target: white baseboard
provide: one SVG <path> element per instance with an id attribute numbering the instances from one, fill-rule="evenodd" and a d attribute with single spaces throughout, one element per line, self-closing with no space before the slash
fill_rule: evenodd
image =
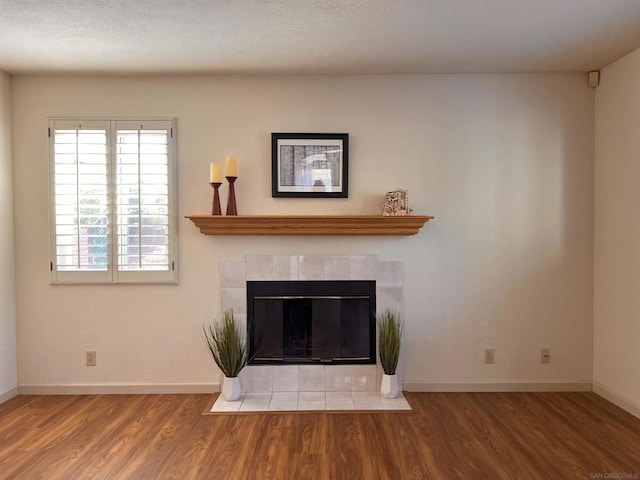
<path id="1" fill-rule="evenodd" d="M 0 404 L 18 395 L 18 386 L 14 386 L 2 392 L 0 392 Z"/>
<path id="2" fill-rule="evenodd" d="M 592 381 L 583 380 L 585 381 L 567 382 L 494 382 L 481 383 L 457 383 L 441 382 L 435 383 L 406 381 L 403 385 L 404 391 L 413 392 L 531 392 L 592 391 Z"/>
<path id="3" fill-rule="evenodd" d="M 45 384 L 43 385 L 19 385 L 17 388 L 19 394 L 24 395 L 86 395 L 109 394 L 201 394 L 212 393 L 220 391 L 220 384 L 81 384 L 51 385 Z"/>
<path id="4" fill-rule="evenodd" d="M 594 381 L 593 384 L 593 392 L 635 416 L 640 418 L 640 405 L 620 394 L 599 383 Z"/>
<path id="5" fill-rule="evenodd" d="M 35 385 L 20 385 L 0 394 L 0 403 L 18 394 L 25 395 L 84 395 L 107 394 L 203 394 L 220 392 L 220 383 L 212 384 L 78 384 L 56 385 L 47 384 Z M 460 383 L 438 382 L 416 382 L 408 381 L 403 383 L 403 390 L 410 392 L 511 392 L 572 391 L 594 391 L 610 401 L 636 415 L 640 416 L 618 403 L 627 404 L 640 413 L 640 407 L 609 390 L 605 393 L 597 392 L 592 382 L 587 380 L 574 382 L 500 382 Z M 606 395 L 610 393 L 613 397 L 620 400 L 613 400 Z"/>

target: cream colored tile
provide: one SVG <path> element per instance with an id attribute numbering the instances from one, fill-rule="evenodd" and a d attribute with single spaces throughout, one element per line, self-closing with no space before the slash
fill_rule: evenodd
<path id="1" fill-rule="evenodd" d="M 376 292 L 376 300 L 377 306 L 376 306 L 378 313 L 381 313 L 388 309 L 397 313 L 403 314 L 402 313 L 404 309 L 403 294 L 403 289 L 400 287 L 382 287 L 377 285 Z"/>
<path id="2" fill-rule="evenodd" d="M 387 399 L 383 397 L 379 397 L 383 406 L 383 409 L 388 410 L 411 410 L 410 406 L 406 399 L 401 395 L 394 399 Z"/>
<path id="3" fill-rule="evenodd" d="M 272 372 L 273 378 L 273 392 L 297 392 L 299 389 L 299 365 L 275 365 Z"/>
<path id="4" fill-rule="evenodd" d="M 223 288 L 246 288 L 246 266 L 245 262 L 222 262 L 220 265 L 220 286 Z"/>
<path id="5" fill-rule="evenodd" d="M 298 398 L 298 392 L 273 392 L 271 397 L 271 401 L 269 405 L 269 411 L 293 411 L 297 410 Z"/>
<path id="6" fill-rule="evenodd" d="M 376 280 L 376 275 L 377 257 L 374 255 L 350 255 L 350 280 Z"/>
<path id="7" fill-rule="evenodd" d="M 325 398 L 327 401 L 338 402 L 346 402 L 348 401 L 353 402 L 352 392 L 325 392 Z"/>
<path id="8" fill-rule="evenodd" d="M 324 280 L 348 280 L 351 278 L 350 267 L 350 256 L 344 255 L 325 255 L 323 260 L 324 262 Z"/>
<path id="9" fill-rule="evenodd" d="M 298 397 L 298 410 L 326 410 L 325 396 L 325 392 L 299 392 Z"/>
<path id="10" fill-rule="evenodd" d="M 382 410 L 383 408 L 382 403 L 377 393 L 373 392 L 352 392 L 354 407 L 357 410 Z"/>
<path id="11" fill-rule="evenodd" d="M 248 412 L 253 411 L 267 411 L 270 403 L 272 393 L 246 393 L 241 405 L 238 411 L 244 411 Z"/>
<path id="12" fill-rule="evenodd" d="M 212 412 L 233 412 L 238 411 L 241 405 L 244 398 L 243 394 L 237 401 L 229 402 L 223 399 L 222 395 L 219 395 L 215 402 L 210 410 Z"/>
<path id="13" fill-rule="evenodd" d="M 272 392 L 272 373 L 273 367 L 269 365 L 248 365 L 241 371 L 239 376 L 241 384 L 241 388 L 243 392 L 251 393 L 262 392 Z"/>
<path id="14" fill-rule="evenodd" d="M 301 255 L 299 258 L 299 280 L 303 281 L 306 280 L 324 280 L 324 255 Z"/>
<path id="15" fill-rule="evenodd" d="M 246 261 L 246 276 L 248 281 L 268 281 L 273 279 L 273 256 L 269 255 L 249 255 L 245 257 Z"/>
<path id="16" fill-rule="evenodd" d="M 220 288 L 221 308 L 221 312 L 232 309 L 235 314 L 246 314 L 246 288 Z"/>
<path id="17" fill-rule="evenodd" d="M 326 410 L 354 410 L 354 405 L 353 400 L 351 392 L 326 392 L 325 394 Z"/>
<path id="18" fill-rule="evenodd" d="M 349 365 L 326 365 L 324 369 L 325 383 L 325 392 L 347 392 L 351 391 L 351 371 L 352 367 Z"/>
<path id="19" fill-rule="evenodd" d="M 376 392 L 378 389 L 376 375 L 376 365 L 353 365 L 351 371 L 351 391 L 361 391 Z"/>
<path id="20" fill-rule="evenodd" d="M 377 285 L 384 287 L 403 287 L 403 264 L 399 261 L 378 261 L 376 268 L 376 277 Z"/>
<path id="21" fill-rule="evenodd" d="M 299 392 L 324 392 L 325 388 L 324 371 L 324 366 L 308 365 L 299 365 Z"/>
<path id="22" fill-rule="evenodd" d="M 299 276 L 299 257 L 296 255 L 275 255 L 273 258 L 273 280 L 292 281 L 298 280 Z"/>

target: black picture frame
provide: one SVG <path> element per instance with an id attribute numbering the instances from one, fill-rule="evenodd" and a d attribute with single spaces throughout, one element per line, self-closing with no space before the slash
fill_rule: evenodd
<path id="1" fill-rule="evenodd" d="M 348 169 L 349 133 L 272 133 L 272 197 L 317 198 L 348 198 Z"/>

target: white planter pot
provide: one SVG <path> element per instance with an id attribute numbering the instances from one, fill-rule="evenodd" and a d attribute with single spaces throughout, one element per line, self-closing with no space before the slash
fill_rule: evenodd
<path id="1" fill-rule="evenodd" d="M 396 398 L 400 392 L 398 384 L 398 380 L 397 375 L 391 375 L 383 374 L 382 379 L 381 388 L 380 392 L 383 397 L 388 398 Z"/>
<path id="2" fill-rule="evenodd" d="M 223 380 L 221 393 L 225 401 L 236 401 L 240 398 L 241 392 L 240 380 L 239 377 L 227 377 L 225 376 Z"/>

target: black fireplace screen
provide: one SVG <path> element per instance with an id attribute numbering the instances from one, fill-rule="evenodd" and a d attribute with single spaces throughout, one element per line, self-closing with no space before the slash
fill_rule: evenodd
<path id="1" fill-rule="evenodd" d="M 375 281 L 255 281 L 247 283 L 248 334 L 250 345 L 250 364 L 297 364 L 320 363 L 349 364 L 375 364 Z"/>

